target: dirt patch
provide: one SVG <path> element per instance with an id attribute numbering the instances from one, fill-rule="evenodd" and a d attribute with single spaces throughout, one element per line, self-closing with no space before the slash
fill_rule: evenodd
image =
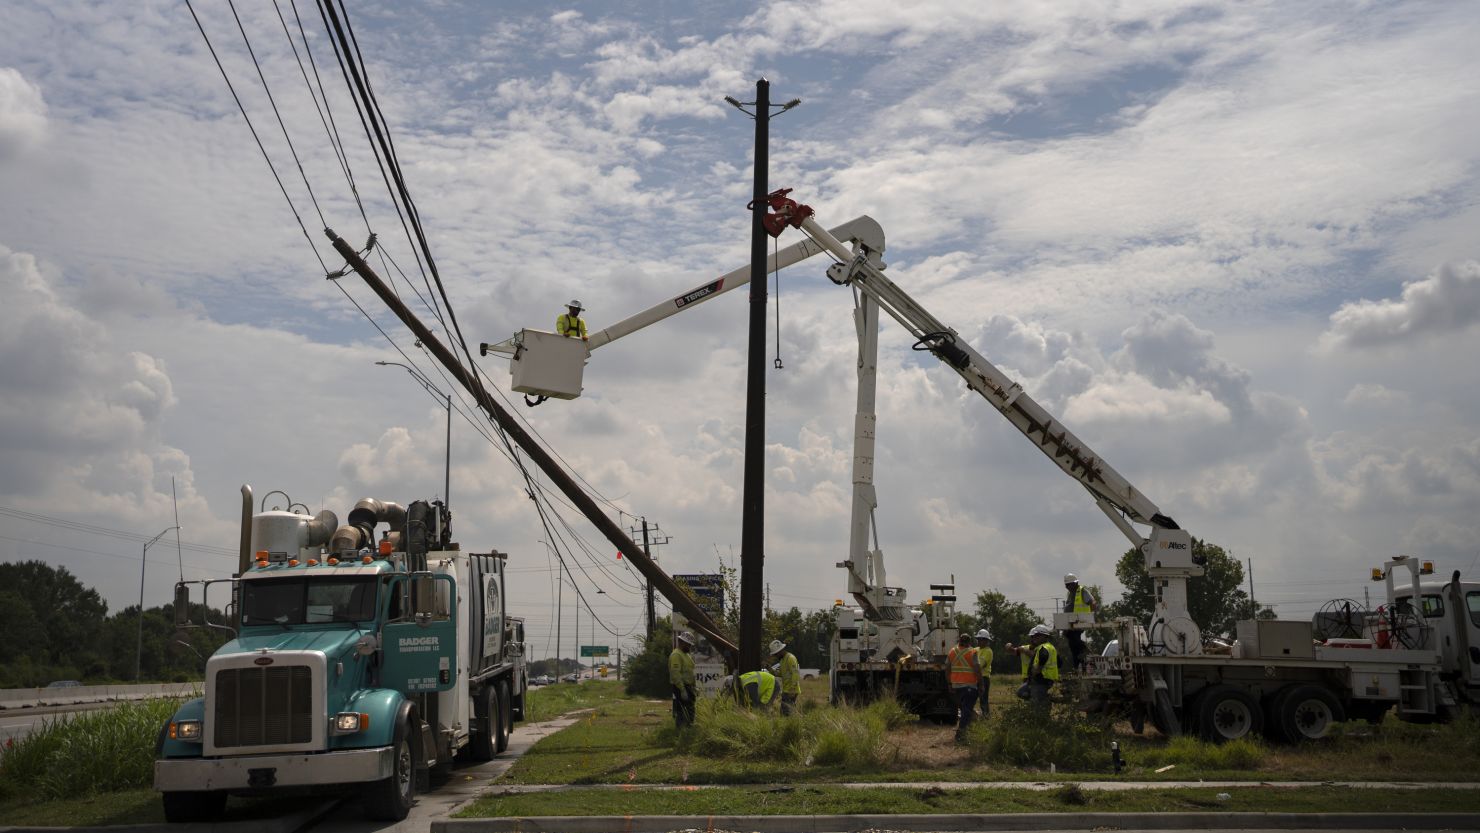
<path id="1" fill-rule="evenodd" d="M 898 763 L 908 767 L 928 769 L 967 767 L 971 765 L 966 748 L 954 743 L 954 727 L 922 724 L 903 728 L 892 732 L 889 738 L 898 750 Z"/>

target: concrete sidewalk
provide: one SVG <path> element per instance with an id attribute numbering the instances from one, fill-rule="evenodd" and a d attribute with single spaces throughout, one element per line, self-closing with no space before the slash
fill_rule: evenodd
<path id="1" fill-rule="evenodd" d="M 1341 787 L 1364 789 L 1407 790 L 1433 788 L 1480 789 L 1480 782 L 1373 782 L 1317 781 L 1091 781 L 1064 780 L 1060 781 L 906 782 L 805 782 L 782 784 L 704 784 L 694 785 L 654 784 L 504 785 L 493 795 L 508 795 L 532 793 L 590 790 L 651 791 L 691 791 L 720 788 L 755 789 L 759 790 L 804 787 L 836 787 L 856 789 L 892 788 L 922 790 L 1011 789 L 1042 791 L 1054 790 L 1073 784 L 1084 790 L 1119 791 L 1146 789 L 1209 788 L 1246 788 L 1251 787 L 1282 788 Z"/>
<path id="2" fill-rule="evenodd" d="M 858 833 L 862 831 L 973 831 L 1226 830 L 1480 830 L 1480 814 L 1446 813 L 1423 814 L 1289 813 L 1072 813 L 898 815 L 758 816 L 647 816 L 535 817 L 443 820 L 433 823 L 430 833 L 670 833 L 674 831 L 745 831 L 749 833 Z"/>

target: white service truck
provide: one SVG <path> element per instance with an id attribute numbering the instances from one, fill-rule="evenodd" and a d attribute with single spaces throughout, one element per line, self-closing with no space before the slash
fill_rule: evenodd
<path id="1" fill-rule="evenodd" d="M 433 772 L 447 772 L 455 755 L 486 761 L 506 749 L 514 722 L 522 719 L 526 686 L 523 621 L 506 613 L 505 553 L 467 553 L 451 538 L 450 513 L 441 502 L 416 501 L 406 506 L 371 498 L 357 502 L 343 526 L 330 510 L 311 515 L 300 503 L 270 510 L 253 511 L 251 487 L 244 485 L 241 571 L 231 584 L 230 625 L 237 635 L 207 659 L 204 696 L 186 701 L 160 730 L 154 775 L 168 821 L 206 821 L 220 814 L 228 794 L 261 795 L 284 791 L 361 794 L 366 814 L 376 819 L 405 819 L 419 785 L 426 786 Z M 189 609 L 193 586 L 206 603 L 214 582 L 182 582 L 176 586 L 176 616 Z"/>

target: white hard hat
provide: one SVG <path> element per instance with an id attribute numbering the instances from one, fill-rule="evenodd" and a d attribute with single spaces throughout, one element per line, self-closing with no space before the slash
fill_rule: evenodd
<path id="1" fill-rule="evenodd" d="M 574 299 L 568 302 L 567 306 L 578 310 L 582 310 L 584 309 L 583 305 L 581 301 L 577 299 Z"/>
<path id="2" fill-rule="evenodd" d="M 1031 629 L 1029 633 L 1030 636 L 1042 636 L 1046 637 L 1051 635 L 1051 630 L 1045 624 L 1038 624 Z"/>
<path id="3" fill-rule="evenodd" d="M 778 654 L 786 648 L 786 644 L 779 640 L 773 640 L 769 646 L 769 654 Z"/>
<path id="4" fill-rule="evenodd" d="M 1064 577 L 1064 582 L 1066 585 L 1071 584 L 1077 584 L 1079 581 L 1077 575 L 1071 573 L 1067 573 Z"/>
<path id="5" fill-rule="evenodd" d="M 677 640 L 691 646 L 695 645 L 695 639 L 689 632 L 682 632 L 677 635 Z"/>
<path id="6" fill-rule="evenodd" d="M 976 639 L 986 639 L 990 640 L 991 636 L 988 630 L 982 627 L 976 634 Z"/>

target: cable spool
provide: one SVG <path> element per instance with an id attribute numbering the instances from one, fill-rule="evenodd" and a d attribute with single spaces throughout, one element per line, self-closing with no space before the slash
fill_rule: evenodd
<path id="1" fill-rule="evenodd" d="M 1363 604 L 1352 599 L 1340 598 L 1331 600 L 1321 606 L 1314 616 L 1312 622 L 1314 637 L 1323 642 L 1336 638 L 1359 639 L 1365 637 L 1364 626 L 1368 612 Z"/>

